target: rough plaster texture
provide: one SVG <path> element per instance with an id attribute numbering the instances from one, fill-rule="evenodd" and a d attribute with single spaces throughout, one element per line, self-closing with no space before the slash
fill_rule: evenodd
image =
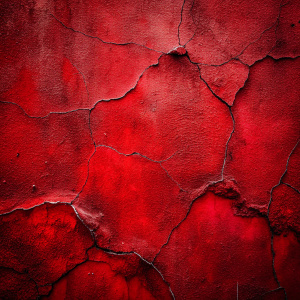
<path id="1" fill-rule="evenodd" d="M 3 0 L 0 4 L 0 108 L 1 135 L 0 140 L 0 299 L 300 299 L 300 183 L 299 179 L 300 157 L 299 93 L 300 89 L 300 1 L 268 0 L 241 1 L 225 0 L 153 0 L 149 1 Z"/>

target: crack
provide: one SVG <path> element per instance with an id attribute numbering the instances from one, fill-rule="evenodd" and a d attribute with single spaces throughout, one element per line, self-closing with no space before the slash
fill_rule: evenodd
<path id="1" fill-rule="evenodd" d="M 69 204 L 73 209 L 76 215 L 79 220 L 89 231 L 91 235 L 93 242 L 93 247 L 97 245 L 96 238 L 93 230 L 90 229 L 82 219 L 79 215 L 76 209 L 73 204 Z"/>
<path id="2" fill-rule="evenodd" d="M 83 261 L 79 263 L 69 270 L 60 276 L 58 279 L 51 283 L 38 286 L 41 287 L 48 286 L 52 286 L 51 290 L 47 296 L 48 296 L 52 293 L 53 287 L 55 284 L 65 277 L 71 272 L 80 266 L 84 264 L 89 261 L 91 262 L 95 262 L 104 263 L 110 266 L 110 264 L 109 263 L 90 259 L 88 253 L 89 250 L 95 247 L 95 248 L 99 249 L 104 252 L 113 255 L 117 255 L 121 256 L 126 255 L 132 255 L 132 254 L 136 255 L 143 261 L 154 268 L 161 277 L 164 282 L 169 288 L 169 290 L 173 298 L 174 299 L 175 299 L 174 295 L 171 289 L 169 284 L 164 278 L 162 274 L 152 263 L 148 261 L 139 254 L 138 253 L 133 251 L 129 252 L 116 252 L 109 249 L 100 247 L 95 244 L 85 250 L 87 258 Z"/>
<path id="3" fill-rule="evenodd" d="M 159 51 L 148 47 L 144 45 L 139 44 L 134 42 L 118 43 L 114 42 L 109 42 L 102 39 L 96 36 L 90 35 L 75 29 L 71 27 L 66 26 L 64 23 L 57 18 L 51 13 L 49 15 L 51 16 L 65 28 L 74 32 L 74 33 L 78 33 L 86 37 L 90 38 L 95 39 L 105 44 L 120 46 L 134 45 L 145 48 L 145 49 L 159 53 L 161 53 L 166 54 L 162 51 Z"/>
<path id="4" fill-rule="evenodd" d="M 83 191 L 88 181 L 89 176 L 90 162 L 92 158 L 95 154 L 97 149 L 96 150 L 96 145 L 94 151 L 88 160 L 87 165 L 87 176 L 85 181 L 81 189 L 76 196 L 70 203 L 72 205 L 77 198 L 79 198 L 80 195 Z M 95 146 L 95 142 L 93 141 L 94 143 Z M 93 136 L 92 139 L 93 140 Z"/>
<path id="5" fill-rule="evenodd" d="M 49 112 L 47 115 L 43 116 L 34 116 L 30 115 L 18 104 L 14 102 L 6 101 L 4 101 L 0 100 L 0 103 L 14 105 L 21 109 L 25 115 L 26 117 L 36 119 L 44 119 L 50 116 L 50 115 L 55 114 L 62 115 L 71 113 L 79 111 L 83 111 L 90 110 L 89 108 L 80 108 L 64 112 Z"/>
<path id="6" fill-rule="evenodd" d="M 247 49 L 247 48 L 261 39 L 264 34 L 265 33 L 270 30 L 275 26 L 276 26 L 275 32 L 276 31 L 277 33 L 277 29 L 279 25 L 279 21 L 281 13 L 282 7 L 288 4 L 288 2 L 284 4 L 282 4 L 283 0 L 282 0 L 280 5 L 279 7 L 279 11 L 276 19 L 275 22 L 261 33 L 258 38 L 253 41 L 243 48 L 240 53 L 231 58 L 227 61 L 224 62 L 220 64 L 211 64 L 197 63 L 197 64 L 206 66 L 210 66 L 217 67 L 222 66 L 230 62 L 230 61 L 237 60 L 239 61 L 245 65 L 249 66 L 249 65 L 241 61 L 239 58 Z M 266 55 L 266 56 L 258 60 L 258 61 L 262 60 L 268 56 L 276 46 L 276 41 L 274 45 L 271 49 Z M 196 33 L 198 26 L 193 36 L 188 42 L 190 42 Z M 193 23 L 197 26 L 195 22 Z M 185 46 L 188 44 L 186 43 L 184 46 Z M 257 62 L 256 60 L 253 64 L 256 62 Z"/>
<path id="7" fill-rule="evenodd" d="M 140 156 L 152 162 L 160 164 L 167 161 L 177 154 L 177 152 L 176 152 L 167 158 L 166 159 L 157 161 L 158 160 L 154 160 L 144 155 L 137 152 L 134 152 L 127 154 L 121 152 L 111 146 L 105 145 L 98 145 L 96 146 L 97 148 L 100 147 L 108 148 L 110 149 L 121 155 L 128 157 L 136 155 Z"/>
<path id="8" fill-rule="evenodd" d="M 125 154 L 121 153 L 115 149 L 111 147 L 102 145 L 97 146 L 93 136 L 91 125 L 91 113 L 96 107 L 98 103 L 102 102 L 106 102 L 123 99 L 128 94 L 135 89 L 146 71 L 152 67 L 158 66 L 160 58 L 165 54 L 161 54 L 158 59 L 157 63 L 151 65 L 144 69 L 145 70 L 141 73 L 134 86 L 125 93 L 125 94 L 118 98 L 106 99 L 100 100 L 95 103 L 92 108 L 80 108 L 73 110 L 65 112 L 51 112 L 44 116 L 31 116 L 18 104 L 13 102 L 1 101 L 0 99 L 0 103 L 11 104 L 9 105 L 14 105 L 20 108 L 27 117 L 37 119 L 44 119 L 48 117 L 53 114 L 65 114 L 72 113 L 78 111 L 89 111 L 88 125 L 92 141 L 94 145 L 95 149 L 94 151 L 88 160 L 87 165 L 88 165 L 87 176 L 82 188 L 75 197 L 70 203 L 66 202 L 43 202 L 46 203 L 63 203 L 72 205 L 82 192 L 87 183 L 89 176 L 89 165 L 92 158 L 96 152 L 97 147 L 100 146 L 107 147 L 115 151 L 120 154 L 127 156 L 135 155 L 139 155 L 150 161 L 157 163 L 162 167 L 161 163 L 166 161 L 173 157 L 176 153 L 164 160 L 158 161 L 153 160 L 139 153 Z M 84 75 L 71 61 L 70 62 L 77 70 L 82 76 L 84 81 L 88 97 L 89 97 L 89 94 Z M 168 177 L 169 177 L 175 182 L 167 172 L 164 168 L 162 168 L 166 173 Z M 40 204 L 41 205 L 44 203 Z"/>
<path id="9" fill-rule="evenodd" d="M 0 100 L 0 103 L 7 104 L 15 105 L 15 106 L 19 107 L 28 118 L 40 119 L 44 119 L 48 117 L 53 114 L 63 115 L 79 111 L 90 111 L 94 110 L 98 103 L 103 102 L 107 102 L 119 100 L 123 99 L 124 97 L 136 88 L 139 82 L 143 76 L 145 72 L 149 70 L 150 68 L 155 67 L 159 65 L 159 61 L 164 54 L 161 54 L 158 58 L 157 63 L 152 64 L 146 67 L 139 76 L 136 82 L 133 87 L 132 87 L 121 96 L 116 98 L 102 99 L 97 101 L 93 104 L 91 108 L 78 108 L 73 110 L 62 112 L 50 112 L 47 114 L 43 116 L 33 116 L 28 114 L 23 107 L 16 103 L 15 102 L 5 101 Z M 85 78 L 83 74 L 77 69 L 79 73 L 83 76 L 85 83 Z M 88 89 L 86 84 L 86 89 L 89 97 Z M 76 69 L 75 64 L 74 66 L 70 60 L 70 62 Z"/>
<path id="10" fill-rule="evenodd" d="M 213 182 L 209 182 L 200 190 L 198 195 L 193 199 L 189 205 L 188 209 L 183 219 L 179 221 L 176 226 L 175 225 L 168 236 L 167 241 L 163 244 L 158 252 L 152 261 L 153 264 L 162 250 L 169 242 L 173 233 L 187 218 L 191 211 L 193 205 L 197 200 L 203 196 L 208 192 L 211 192 L 215 194 L 215 195 L 222 196 L 228 199 L 233 199 L 237 198 L 239 194 L 239 190 L 233 190 L 234 188 L 232 185 L 228 184 L 228 182 L 224 180 L 221 180 Z M 218 189 L 222 183 L 226 185 L 225 186 L 223 190 L 222 189 Z"/>
<path id="11" fill-rule="evenodd" d="M 12 211 L 6 213 L 0 214 L 0 216 L 9 214 L 17 210 L 29 210 L 39 206 L 41 206 L 47 203 L 52 204 L 66 204 L 70 205 L 74 208 L 72 205 L 74 201 L 78 198 L 83 191 L 85 186 L 86 186 L 89 176 L 89 170 L 90 162 L 92 158 L 95 154 L 97 149 L 96 144 L 94 140 L 93 135 L 90 124 L 90 119 L 91 111 L 89 111 L 89 118 L 88 122 L 91 138 L 92 141 L 94 145 L 94 150 L 87 162 L 87 176 L 85 181 L 81 189 L 75 197 L 74 199 L 69 202 L 57 201 L 51 202 L 53 201 L 46 201 L 40 204 L 33 206 L 29 208 L 24 208 L 20 207 L 12 210 Z"/>
<path id="12" fill-rule="evenodd" d="M 242 64 L 248 67 L 248 72 L 246 80 L 244 82 L 243 86 L 241 86 L 235 94 L 233 102 L 231 106 L 232 108 L 234 104 L 237 96 L 239 92 L 245 88 L 246 84 L 248 81 L 250 73 L 250 66 L 249 66 L 246 64 L 240 61 Z"/>
<path id="13" fill-rule="evenodd" d="M 195 0 L 193 0 L 192 5 L 189 11 L 189 12 L 191 15 L 191 16 L 193 23 L 196 27 L 196 29 L 195 29 L 193 34 L 191 38 L 183 45 L 185 47 L 194 37 L 195 36 L 198 29 L 198 28 L 195 22 L 192 12 L 194 5 Z"/>
<path id="14" fill-rule="evenodd" d="M 171 176 L 167 170 L 167 169 L 162 166 L 162 163 L 159 163 L 161 167 L 165 172 L 170 179 L 175 183 L 182 192 L 186 192 L 187 193 L 188 191 L 183 189 L 179 183 Z M 175 152 L 174 156 L 176 154 Z"/>
<path id="15" fill-rule="evenodd" d="M 190 204 L 187 212 L 183 219 L 174 227 L 173 228 L 170 233 L 167 239 L 167 240 L 161 247 L 153 259 L 151 263 L 154 264 L 158 256 L 161 252 L 164 247 L 168 244 L 171 238 L 171 237 L 176 229 L 185 221 L 190 213 L 191 210 L 193 205 L 197 199 L 198 199 L 203 195 L 200 195 L 195 198 L 194 198 Z"/>
<path id="16" fill-rule="evenodd" d="M 269 52 L 268 52 L 266 56 L 270 55 L 270 54 L 275 48 L 277 44 L 277 34 L 280 21 L 280 17 L 282 9 L 282 7 L 289 4 L 289 2 L 287 2 L 284 4 L 282 4 L 283 0 L 282 0 L 280 6 L 279 14 L 276 21 L 277 25 L 276 24 L 275 32 L 276 40 L 273 46 Z"/>
<path id="17" fill-rule="evenodd" d="M 180 35 L 180 27 L 182 23 L 183 15 L 183 10 L 186 0 L 183 0 L 183 3 L 181 8 L 180 21 L 178 27 L 178 34 L 177 32 L 178 37 L 178 41 L 180 46 L 181 46 Z"/>
<path id="18" fill-rule="evenodd" d="M 231 106 L 214 92 L 207 82 L 205 81 L 201 75 L 201 69 L 197 63 L 193 62 L 190 58 L 188 54 L 185 55 L 189 58 L 188 59 L 192 64 L 196 65 L 198 70 L 200 79 L 202 80 L 213 95 L 214 96 L 220 101 L 228 107 L 229 111 L 232 121 L 233 125 L 232 130 L 226 143 L 225 150 L 225 154 L 222 168 L 221 173 L 221 181 L 225 180 L 224 179 L 224 171 L 227 158 L 228 148 L 229 143 L 234 133 L 235 129 L 235 121 L 234 116 L 232 110 L 232 106 Z M 244 83 L 243 87 L 240 88 L 239 91 L 244 87 L 249 77 L 249 73 L 248 71 L 248 76 Z M 236 99 L 236 96 L 238 92 L 237 92 L 235 96 Z"/>
<path id="19" fill-rule="evenodd" d="M 230 114 L 232 119 L 233 125 L 233 127 L 229 137 L 226 144 L 225 150 L 225 154 L 222 168 L 221 175 L 221 180 L 224 180 L 224 171 L 226 163 L 227 158 L 228 150 L 229 143 L 235 130 L 235 122 L 234 115 L 233 115 L 231 107 L 229 107 Z"/>
<path id="20" fill-rule="evenodd" d="M 218 64 L 206 64 L 198 63 L 201 65 L 210 66 L 214 66 L 216 67 L 221 66 L 233 60 L 238 60 L 242 63 L 249 66 L 250 65 L 246 64 L 239 59 L 240 56 L 246 51 L 248 47 L 257 42 L 261 39 L 264 34 L 265 33 L 270 30 L 275 26 L 276 26 L 275 32 L 277 32 L 277 29 L 279 25 L 279 21 L 281 13 L 282 7 L 288 4 L 289 3 L 282 4 L 283 0 L 282 0 L 280 5 L 279 7 L 279 11 L 276 19 L 275 22 L 261 33 L 258 38 L 253 41 L 243 48 L 240 53 L 235 56 L 231 58 L 227 61 L 223 63 L 216 65 Z M 271 49 L 266 55 L 266 56 L 258 60 L 261 60 L 267 57 L 272 50 L 273 50 L 276 45 L 276 41 L 274 45 Z M 254 64 L 256 62 L 255 60 Z"/>
<path id="21" fill-rule="evenodd" d="M 165 279 L 162 274 L 153 263 L 153 262 L 154 261 L 150 262 L 144 258 L 138 253 L 134 251 L 125 252 L 119 251 L 114 251 L 110 249 L 101 247 L 97 244 L 96 238 L 93 230 L 90 229 L 81 218 L 78 213 L 75 207 L 71 204 L 69 204 L 73 209 L 77 217 L 80 221 L 89 231 L 92 237 L 94 244 L 86 250 L 87 260 L 79 264 L 80 265 L 87 261 L 89 261 L 88 252 L 91 248 L 95 247 L 107 253 L 117 255 L 130 255 L 134 254 L 136 255 L 142 260 L 153 267 L 160 275 L 163 280 L 168 286 L 173 299 L 175 299 L 175 297 L 171 289 L 170 285 Z M 64 274 L 66 275 L 60 277 L 60 279 L 68 274 L 71 270 Z M 78 266 L 77 264 L 73 269 Z"/>
<path id="22" fill-rule="evenodd" d="M 203 78 L 201 75 L 201 70 L 198 64 L 196 64 L 197 68 L 198 68 L 199 74 L 200 79 L 204 82 L 207 87 L 215 97 L 228 107 L 230 111 L 231 106 L 229 104 L 216 94 L 208 84 Z"/>
<path id="23" fill-rule="evenodd" d="M 134 253 L 138 256 L 139 256 L 141 260 L 142 260 L 153 267 L 159 274 L 165 283 L 168 285 L 170 293 L 171 293 L 173 299 L 175 300 L 175 297 L 173 292 L 170 286 L 170 285 L 165 279 L 163 275 L 153 263 L 154 259 L 152 262 L 150 262 L 145 259 L 139 254 L 135 252 Z"/>
<path id="24" fill-rule="evenodd" d="M 272 204 L 272 198 L 273 190 L 281 184 L 284 182 L 282 182 L 283 178 L 287 172 L 289 162 L 290 158 L 298 145 L 300 141 L 300 139 L 299 138 L 297 142 L 291 151 L 287 159 L 286 166 L 286 167 L 283 173 L 280 178 L 278 183 L 274 186 L 272 188 L 270 192 L 270 200 L 268 206 L 267 212 L 267 216 L 269 217 L 271 202 Z"/>
<path id="25" fill-rule="evenodd" d="M 94 245 L 85 250 L 87 258 L 83 261 L 77 264 L 69 270 L 63 273 L 58 279 L 53 282 L 48 284 L 41 285 L 37 286 L 40 287 L 51 286 L 51 290 L 49 292 L 46 296 L 50 296 L 53 290 L 53 286 L 57 283 L 62 279 L 65 277 L 71 272 L 80 266 L 89 261 L 88 252 L 90 249 L 94 247 Z M 39 297 L 36 299 L 40 299 L 40 295 Z"/>
<path id="26" fill-rule="evenodd" d="M 35 205 L 32 206 L 28 208 L 25 208 L 19 207 L 12 210 L 11 211 L 0 214 L 0 216 L 5 216 L 20 210 L 24 211 L 28 211 L 34 209 L 34 208 L 42 206 L 46 204 L 54 204 L 52 205 L 60 204 L 71 205 L 71 203 L 67 202 L 58 201 L 54 202 L 50 201 L 45 201 L 45 202 Z"/>
<path id="27" fill-rule="evenodd" d="M 202 191 L 202 193 L 195 198 L 194 198 L 190 204 L 186 214 L 182 220 L 172 229 L 167 239 L 167 240 L 161 247 L 153 259 L 151 263 L 152 264 L 154 265 L 157 258 L 161 252 L 163 248 L 167 246 L 175 230 L 179 228 L 182 223 L 187 219 L 190 213 L 195 202 L 204 195 L 208 192 L 212 192 L 214 193 L 213 189 L 209 189 L 219 183 L 221 183 L 225 181 L 223 180 L 219 181 L 208 184 Z M 275 268 L 275 254 L 273 242 L 274 236 L 274 234 L 270 226 L 270 222 L 268 218 L 268 216 L 262 215 L 261 216 L 261 217 L 266 218 L 268 222 L 270 228 L 271 234 L 271 244 L 272 262 L 272 266 L 274 278 L 278 285 L 278 288 L 272 291 L 274 291 L 279 289 L 283 289 L 285 294 L 285 299 L 287 300 L 287 295 L 285 289 L 281 286 L 276 273 Z M 237 288 L 237 294 L 238 292 L 238 286 Z M 230 199 L 229 196 L 228 199 Z M 270 292 L 265 293 L 266 294 Z"/>
<path id="28" fill-rule="evenodd" d="M 232 121 L 233 125 L 232 130 L 226 143 L 225 150 L 225 152 L 223 164 L 221 172 L 221 180 L 224 180 L 224 171 L 226 163 L 228 150 L 229 143 L 234 133 L 235 129 L 235 121 L 231 106 L 214 92 L 208 84 L 202 77 L 201 74 L 201 70 L 198 64 L 197 66 L 199 73 L 200 78 L 205 84 L 214 96 L 218 99 L 224 104 L 228 107 Z M 246 82 L 248 80 L 244 81 Z M 244 85 L 245 86 L 245 82 Z"/>
<path id="29" fill-rule="evenodd" d="M 276 32 L 279 24 L 279 19 L 281 14 L 282 8 L 282 7 L 286 5 L 288 3 L 282 4 L 283 0 L 282 0 L 279 7 L 279 11 L 276 19 L 274 23 L 269 27 L 262 32 L 258 38 L 246 46 L 236 57 L 237 57 L 241 56 L 248 47 L 260 40 L 264 33 L 265 33 L 270 30 L 275 26 L 276 26 L 275 32 Z M 276 45 L 276 41 L 275 40 L 275 44 L 267 54 L 265 57 L 271 52 Z"/>
<path id="30" fill-rule="evenodd" d="M 246 64 L 237 58 L 233 58 L 226 62 L 219 65 L 215 65 L 199 64 L 194 62 L 188 57 L 191 63 L 197 66 L 200 76 L 200 78 L 206 85 L 213 95 L 217 98 L 223 103 L 227 106 L 229 107 L 231 116 L 233 120 L 233 124 L 234 122 L 234 118 L 231 109 L 233 106 L 234 105 L 237 94 L 244 88 L 249 78 L 250 68 L 250 66 Z M 215 93 L 209 85 L 204 79 L 201 75 L 201 69 L 199 65 L 203 66 L 207 66 L 218 67 L 222 66 L 228 63 L 233 60 L 238 61 L 242 64 L 248 67 L 248 74 L 246 79 L 242 87 L 241 86 L 237 92 L 236 92 L 233 103 L 234 104 L 230 105 L 224 100 Z M 265 57 L 261 59 L 262 61 Z"/>
<path id="31" fill-rule="evenodd" d="M 278 285 L 278 287 L 281 287 L 280 283 L 278 279 L 275 267 L 275 258 L 274 241 L 274 233 L 272 229 L 271 228 L 269 219 L 268 218 L 271 234 L 271 246 L 272 260 L 272 264 L 273 274 L 274 278 Z"/>
<path id="32" fill-rule="evenodd" d="M 27 273 L 25 269 L 25 272 L 21 272 L 16 270 L 12 267 L 2 266 L 0 266 L 0 270 L 1 268 L 3 269 L 10 270 L 17 274 L 22 275 L 24 275 L 28 277 L 29 281 L 32 281 L 34 283 L 37 294 L 37 299 L 39 299 L 40 295 L 39 293 L 38 286 L 37 282 L 32 278 L 29 276 L 28 271 Z"/>
<path id="33" fill-rule="evenodd" d="M 95 152 L 97 147 L 97 146 L 93 136 L 93 132 L 91 126 L 91 111 L 89 111 L 89 115 L 88 124 L 91 137 L 93 143 L 95 148 Z"/>
<path id="34" fill-rule="evenodd" d="M 274 186 L 272 188 L 270 192 L 270 199 L 267 210 L 267 214 L 266 216 L 270 230 L 271 234 L 271 244 L 272 262 L 273 272 L 274 278 L 278 285 L 278 288 L 282 288 L 284 291 L 285 295 L 285 299 L 287 299 L 287 295 L 285 290 L 281 285 L 279 281 L 276 273 L 275 262 L 275 258 L 276 254 L 274 248 L 274 231 L 271 225 L 269 217 L 270 212 L 270 208 L 272 201 L 272 195 L 275 188 L 282 184 L 282 180 L 285 175 L 287 172 L 287 170 L 290 158 L 297 146 L 298 146 L 300 140 L 299 138 L 297 142 L 291 151 L 287 159 L 286 166 L 284 171 L 280 178 L 278 183 Z"/>
<path id="35" fill-rule="evenodd" d="M 238 61 L 246 66 L 250 67 L 249 66 L 249 65 L 240 60 L 238 57 L 233 57 L 228 60 L 222 63 L 218 64 L 210 64 L 200 63 L 192 62 L 195 64 L 202 66 L 218 67 L 219 67 L 223 66 L 232 61 Z"/>
<path id="36" fill-rule="evenodd" d="M 166 159 L 157 161 L 158 160 L 154 160 L 140 153 L 136 152 L 128 153 L 130 154 L 123 153 L 112 147 L 107 145 L 97 145 L 96 148 L 101 147 L 107 148 L 112 150 L 119 154 L 127 157 L 134 156 L 136 155 L 146 159 L 154 163 L 156 163 L 160 165 L 160 166 L 166 174 L 178 187 L 181 191 L 186 192 L 188 192 L 187 191 L 183 189 L 180 185 L 169 173 L 166 168 L 162 166 L 162 163 L 166 162 L 173 157 L 178 153 L 176 152 L 167 158 Z"/>
<path id="37" fill-rule="evenodd" d="M 38 293 L 37 299 L 40 299 L 41 296 L 38 289 L 39 287 L 52 286 L 52 288 L 48 295 L 48 297 L 51 293 L 53 288 L 53 285 L 68 274 L 73 270 L 84 263 L 89 260 L 88 253 L 88 252 L 91 248 L 95 247 L 96 243 L 93 232 L 88 228 L 79 216 L 76 210 L 72 204 L 64 202 L 44 202 L 44 203 L 37 205 L 31 207 L 27 209 L 19 208 L 12 211 L 8 213 L 2 214 L 0 216 L 9 214 L 15 211 L 19 210 L 28 211 L 26 210 L 31 210 L 37 207 L 47 204 L 63 204 L 68 205 L 72 207 L 77 217 L 81 222 L 89 231 L 91 234 L 93 241 L 93 245 L 85 249 L 86 259 L 80 263 L 75 265 L 74 267 L 62 274 L 58 279 L 51 283 L 43 285 L 38 285 L 34 279 L 29 276 L 26 272 L 22 273 L 17 271 L 10 267 L 4 267 L 0 266 L 0 267 L 10 269 L 20 274 L 24 274 L 28 276 L 28 278 L 34 282 L 37 290 L 37 295 Z"/>
<path id="38" fill-rule="evenodd" d="M 259 297 L 262 298 L 262 296 L 268 295 L 270 293 L 277 292 L 275 291 L 283 290 L 285 292 L 284 288 L 280 287 L 277 288 L 273 290 L 269 291 L 268 291 L 264 293 Z M 286 293 L 285 294 L 286 296 Z"/>
<path id="39" fill-rule="evenodd" d="M 183 47 L 187 47 L 186 46 L 194 37 L 196 33 L 196 29 L 192 36 L 183 46 Z"/>
<path id="40" fill-rule="evenodd" d="M 104 99 L 98 100 L 93 106 L 90 110 L 92 111 L 96 107 L 98 103 L 103 102 L 107 102 L 119 100 L 123 99 L 128 94 L 136 88 L 139 82 L 143 76 L 145 72 L 149 70 L 150 68 L 155 67 L 159 65 L 159 61 L 163 55 L 167 55 L 165 54 L 161 54 L 158 58 L 158 59 L 157 63 L 149 65 L 148 67 L 144 69 L 144 70 L 140 75 L 134 86 L 127 91 L 121 96 L 116 98 Z"/>
<path id="41" fill-rule="evenodd" d="M 282 184 L 287 186 L 292 189 L 296 192 L 300 194 L 300 191 L 298 189 L 287 183 L 282 183 Z"/>

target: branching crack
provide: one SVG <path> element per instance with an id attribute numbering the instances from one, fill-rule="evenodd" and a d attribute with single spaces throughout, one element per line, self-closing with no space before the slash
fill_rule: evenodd
<path id="1" fill-rule="evenodd" d="M 90 110 L 92 111 L 96 107 L 98 103 L 103 102 L 107 102 L 119 100 L 123 99 L 128 94 L 136 88 L 139 82 L 143 76 L 145 72 L 149 70 L 150 68 L 155 67 L 159 65 L 159 62 L 162 56 L 166 54 L 161 54 L 158 58 L 158 59 L 157 63 L 150 65 L 146 68 L 144 70 L 140 75 L 134 86 L 127 91 L 121 96 L 116 98 L 104 99 L 98 100 L 93 106 Z"/>
<path id="2" fill-rule="evenodd" d="M 282 7 L 288 4 L 289 3 L 282 4 L 283 0 L 282 0 L 280 5 L 279 7 L 279 11 L 276 19 L 275 22 L 261 33 L 258 38 L 251 42 L 240 51 L 240 53 L 226 61 L 220 64 L 211 64 L 197 63 L 200 65 L 208 66 L 212 66 L 217 67 L 222 66 L 230 62 L 230 61 L 237 60 L 246 65 L 247 65 L 238 58 L 253 44 L 259 41 L 266 32 L 270 30 L 274 27 L 276 26 L 275 32 L 277 32 L 277 29 L 279 25 L 279 21 L 281 13 Z M 266 55 L 266 56 L 258 60 L 261 60 L 267 57 L 272 51 L 276 45 L 276 41 L 271 49 Z M 190 42 L 191 41 L 195 34 L 195 32 L 193 36 L 188 42 Z M 186 42 L 185 47 L 187 44 Z"/>
<path id="3" fill-rule="evenodd" d="M 166 159 L 157 161 L 158 160 L 154 160 L 142 154 L 137 152 L 133 152 L 128 154 L 123 153 L 112 147 L 107 145 L 98 145 L 95 147 L 104 147 L 112 150 L 119 154 L 127 157 L 134 156 L 136 155 L 146 159 L 154 163 L 156 163 L 160 165 L 160 166 L 166 174 L 178 187 L 181 191 L 186 192 L 175 179 L 173 179 L 165 167 L 163 167 L 162 163 L 163 163 L 174 157 L 177 153 L 178 152 L 176 152 L 167 158 Z"/>
<path id="4" fill-rule="evenodd" d="M 28 114 L 22 106 L 14 102 L 0 100 L 0 103 L 14 105 L 18 107 L 22 110 L 26 117 L 30 118 L 39 119 L 44 119 L 48 117 L 53 114 L 63 115 L 79 111 L 90 111 L 90 112 L 94 110 L 98 103 L 103 102 L 107 102 L 119 100 L 123 99 L 128 94 L 135 89 L 146 71 L 153 67 L 159 66 L 159 62 L 160 58 L 165 54 L 161 54 L 158 58 L 157 63 L 153 64 L 150 65 L 145 68 L 139 76 L 136 82 L 133 87 L 132 87 L 121 96 L 116 98 L 103 99 L 96 101 L 96 103 L 90 108 L 80 108 L 64 112 L 50 112 L 47 114 L 43 116 L 33 116 Z M 83 73 L 78 69 L 77 69 L 75 65 L 71 62 L 71 63 L 78 71 L 82 76 L 85 84 L 87 93 L 89 98 L 89 94 L 85 78 Z"/>
<path id="5" fill-rule="evenodd" d="M 273 190 L 281 184 L 283 183 L 282 181 L 284 177 L 287 172 L 289 162 L 290 158 L 297 147 L 300 141 L 300 139 L 299 138 L 297 142 L 291 151 L 287 159 L 286 166 L 286 167 L 283 173 L 280 178 L 278 183 L 274 186 L 272 188 L 270 192 L 270 200 L 268 206 L 267 212 L 267 216 L 269 217 L 271 202 L 272 202 L 272 198 Z"/>
<path id="6" fill-rule="evenodd" d="M 295 145 L 287 158 L 286 167 L 284 171 L 279 180 L 278 184 L 277 184 L 274 186 L 272 188 L 270 192 L 270 200 L 268 205 L 267 214 L 267 218 L 269 226 L 271 233 L 271 245 L 272 259 L 272 263 L 274 278 L 278 285 L 278 287 L 283 289 L 285 294 L 285 299 L 287 299 L 287 295 L 285 290 L 281 285 L 279 281 L 276 273 L 275 262 L 275 256 L 276 254 L 274 248 L 274 231 L 271 225 L 269 217 L 271 204 L 272 202 L 272 195 L 275 188 L 282 184 L 283 177 L 284 177 L 287 172 L 289 161 L 291 156 L 298 145 L 300 141 L 300 139 L 299 138 L 297 142 Z"/>
<path id="7" fill-rule="evenodd" d="M 258 41 L 262 38 L 263 34 L 270 30 L 274 27 L 276 26 L 276 28 L 275 30 L 276 32 L 279 24 L 279 21 L 282 9 L 282 7 L 286 5 L 288 3 L 282 4 L 283 0 L 282 0 L 280 4 L 279 11 L 276 19 L 274 23 L 269 27 L 262 32 L 258 38 L 246 46 L 236 57 L 237 58 L 243 54 L 249 46 L 250 46 Z M 265 57 L 273 50 L 276 44 L 276 41 L 274 45 L 271 49 L 267 54 Z"/>
<path id="8" fill-rule="evenodd" d="M 227 157 L 228 147 L 230 141 L 235 130 L 235 121 L 234 116 L 232 112 L 231 106 L 225 101 L 215 93 L 205 80 L 203 78 L 201 75 L 201 70 L 199 66 L 200 65 L 196 63 L 191 60 L 188 54 L 186 54 L 187 57 L 192 64 L 196 65 L 198 70 L 200 79 L 202 80 L 213 95 L 220 101 L 228 107 L 230 115 L 231 116 L 233 125 L 232 130 L 226 143 L 224 159 L 221 172 L 221 181 L 224 180 L 224 171 Z M 244 81 L 246 82 L 248 80 Z M 244 85 L 245 86 L 245 82 Z"/>
<path id="9" fill-rule="evenodd" d="M 191 211 L 192 207 L 196 201 L 208 192 L 211 192 L 216 194 L 217 196 L 218 194 L 216 190 L 214 190 L 214 188 L 223 183 L 225 183 L 224 179 L 219 181 L 211 182 L 207 183 L 201 190 L 200 189 L 198 195 L 192 200 L 184 217 L 170 232 L 166 241 L 161 247 L 157 254 L 155 256 L 152 262 L 153 263 L 155 263 L 155 261 L 158 256 L 162 250 L 169 242 L 172 235 L 177 228 L 179 228 L 182 223 L 186 220 L 189 215 Z M 222 194 L 226 197 L 229 199 L 231 198 L 227 195 Z M 236 195 L 232 198 L 234 198 L 238 195 Z"/>

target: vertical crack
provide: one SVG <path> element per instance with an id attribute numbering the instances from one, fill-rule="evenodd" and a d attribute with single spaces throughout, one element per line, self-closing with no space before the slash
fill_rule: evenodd
<path id="1" fill-rule="evenodd" d="M 273 199 L 272 198 L 273 192 L 275 188 L 282 184 L 283 177 L 284 177 L 287 172 L 289 161 L 291 156 L 295 150 L 299 143 L 300 139 L 299 138 L 297 142 L 291 151 L 287 159 L 286 166 L 284 171 L 280 178 L 278 183 L 274 186 L 272 188 L 270 192 L 270 200 L 268 206 L 267 212 L 267 216 L 268 224 L 270 229 L 271 235 L 271 244 L 272 262 L 273 272 L 274 278 L 278 285 L 278 288 L 282 288 L 284 290 L 285 298 L 287 300 L 287 294 L 285 289 L 281 285 L 276 272 L 275 263 L 275 255 L 276 255 L 274 247 L 274 231 L 272 228 L 269 217 L 271 204 Z"/>
<path id="2" fill-rule="evenodd" d="M 186 0 L 184 0 L 182 5 L 181 10 L 180 21 L 178 27 L 178 34 L 177 32 L 178 37 L 178 41 L 180 46 L 181 46 L 180 35 L 180 27 L 182 23 L 183 15 L 183 11 L 185 3 Z"/>
<path id="3" fill-rule="evenodd" d="M 235 121 L 234 116 L 232 112 L 232 108 L 230 106 L 228 107 L 229 109 L 233 124 L 232 130 L 226 144 L 225 151 L 225 155 L 222 168 L 221 175 L 221 181 L 225 180 L 224 179 L 224 171 L 226 163 L 228 153 L 228 149 L 229 143 L 235 130 Z"/>

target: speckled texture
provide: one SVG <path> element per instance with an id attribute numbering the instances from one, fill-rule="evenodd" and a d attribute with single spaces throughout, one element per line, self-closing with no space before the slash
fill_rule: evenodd
<path id="1" fill-rule="evenodd" d="M 0 299 L 152 299 L 299 299 L 300 245 L 300 181 L 299 62 L 300 12 L 299 1 L 263 0 L 248 1 L 218 0 L 85 1 L 67 0 L 3 0 L 0 4 L 0 163 Z"/>

